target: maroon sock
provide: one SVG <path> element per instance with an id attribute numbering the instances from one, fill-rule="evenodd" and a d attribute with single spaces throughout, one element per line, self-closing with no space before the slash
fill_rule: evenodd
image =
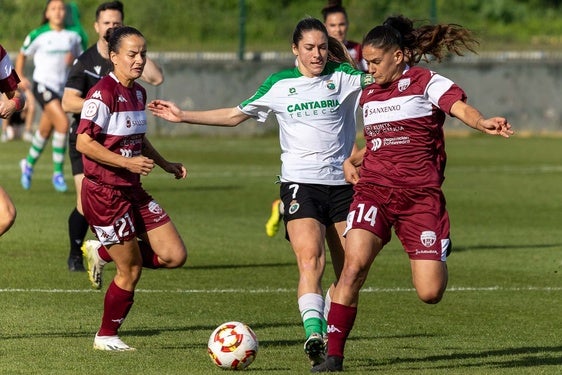
<path id="1" fill-rule="evenodd" d="M 146 241 L 138 241 L 143 263 L 143 267 L 152 269 L 156 269 L 161 267 L 160 261 L 158 261 L 158 257 L 154 252 L 150 245 Z"/>
<path id="2" fill-rule="evenodd" d="M 100 258 L 106 262 L 112 262 L 112 258 L 111 257 L 107 251 L 106 247 L 103 245 L 101 245 L 98 250 L 98 255 L 99 253 Z"/>
<path id="3" fill-rule="evenodd" d="M 122 324 L 133 304 L 134 300 L 134 292 L 127 291 L 120 288 L 113 281 L 109 286 L 105 295 L 104 306 L 104 310 L 101 327 L 97 334 L 100 336 L 112 336 L 117 335 L 118 330 Z"/>
<path id="4" fill-rule="evenodd" d="M 330 356 L 344 357 L 344 349 L 347 338 L 354 324 L 357 313 L 357 307 L 346 306 L 333 302 L 331 302 L 330 310 L 328 316 L 327 328 L 328 332 L 328 349 L 327 354 Z"/>

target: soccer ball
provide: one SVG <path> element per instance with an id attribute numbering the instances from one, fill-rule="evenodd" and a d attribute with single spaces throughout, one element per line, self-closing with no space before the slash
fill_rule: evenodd
<path id="1" fill-rule="evenodd" d="M 208 353 L 214 364 L 223 369 L 238 370 L 242 370 L 248 367 L 254 360 L 257 354 L 258 348 L 258 340 L 253 330 L 243 323 L 233 321 L 224 323 L 217 327 L 210 336 L 208 344 Z"/>

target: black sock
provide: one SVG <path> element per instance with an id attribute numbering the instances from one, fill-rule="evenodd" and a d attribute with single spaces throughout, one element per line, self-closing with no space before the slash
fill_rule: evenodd
<path id="1" fill-rule="evenodd" d="M 81 247 L 88 230 L 89 226 L 86 220 L 83 215 L 78 212 L 76 207 L 69 216 L 68 221 L 68 226 L 70 245 L 70 256 L 82 256 Z"/>

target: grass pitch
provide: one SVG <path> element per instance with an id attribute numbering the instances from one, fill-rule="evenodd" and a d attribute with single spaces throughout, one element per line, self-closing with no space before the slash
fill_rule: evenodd
<path id="1" fill-rule="evenodd" d="M 91 290 L 85 274 L 67 272 L 66 261 L 68 253 L 67 218 L 74 205 L 74 192 L 56 194 L 50 183 L 51 162 L 50 149 L 46 150 L 36 168 L 31 191 L 20 189 L 18 163 L 30 145 L 21 141 L 0 144 L 0 181 L 14 199 L 19 214 L 15 226 L 0 239 L 0 374 L 221 374 L 206 355 L 206 343 L 212 330 L 223 321 L 240 320 L 254 329 L 261 343 L 257 359 L 247 370 L 254 374 L 308 373 L 309 367 L 302 349 L 304 338 L 296 302 L 297 269 L 291 249 L 283 237 L 283 229 L 275 238 L 267 238 L 264 229 L 271 201 L 279 195 L 274 181 L 279 169 L 279 148 L 277 138 L 194 138 L 152 139 L 152 143 L 169 159 L 184 162 L 190 171 L 186 181 L 177 181 L 159 169 L 143 180 L 144 185 L 170 214 L 189 248 L 188 262 L 181 270 L 145 270 L 138 286 L 135 303 L 121 331 L 122 339 L 139 350 L 132 353 L 105 353 L 92 350 L 93 336 L 99 325 L 105 288 L 115 272 L 111 265 L 106 268 L 103 291 Z M 449 158 L 444 186 L 452 223 L 453 254 L 449 257 L 450 283 L 443 302 L 430 306 L 419 302 L 411 286 L 408 260 L 395 237 L 375 262 L 362 293 L 356 325 L 348 341 L 345 364 L 346 373 L 423 374 L 558 374 L 562 372 L 561 316 L 562 306 L 562 216 L 560 139 L 515 137 L 508 140 L 477 135 L 467 138 L 451 138 L 446 141 Z M 328 267 L 325 285 L 333 278 Z"/>

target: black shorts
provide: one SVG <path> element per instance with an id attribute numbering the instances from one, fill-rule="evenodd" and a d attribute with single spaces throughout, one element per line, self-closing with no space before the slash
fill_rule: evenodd
<path id="1" fill-rule="evenodd" d="M 69 157 L 71 164 L 71 168 L 73 176 L 79 174 L 83 174 L 83 167 L 82 154 L 76 149 L 77 135 L 76 130 L 77 132 L 78 123 L 74 120 L 72 124 L 71 123 L 68 139 L 68 149 Z"/>
<path id="2" fill-rule="evenodd" d="M 354 191 L 352 185 L 338 185 L 334 186 L 330 185 L 308 184 L 289 182 L 282 182 L 280 190 L 281 199 L 284 205 L 284 209 L 283 218 L 286 225 L 289 220 L 304 218 L 314 218 L 327 227 L 335 223 L 346 221 L 351 202 L 352 204 Z"/>
<path id="3" fill-rule="evenodd" d="M 61 97 L 55 92 L 50 89 L 43 84 L 36 82 L 34 82 L 33 88 L 33 92 L 34 96 L 41 106 L 41 108 L 44 108 L 46 104 L 53 100 L 57 99 L 61 102 Z"/>

